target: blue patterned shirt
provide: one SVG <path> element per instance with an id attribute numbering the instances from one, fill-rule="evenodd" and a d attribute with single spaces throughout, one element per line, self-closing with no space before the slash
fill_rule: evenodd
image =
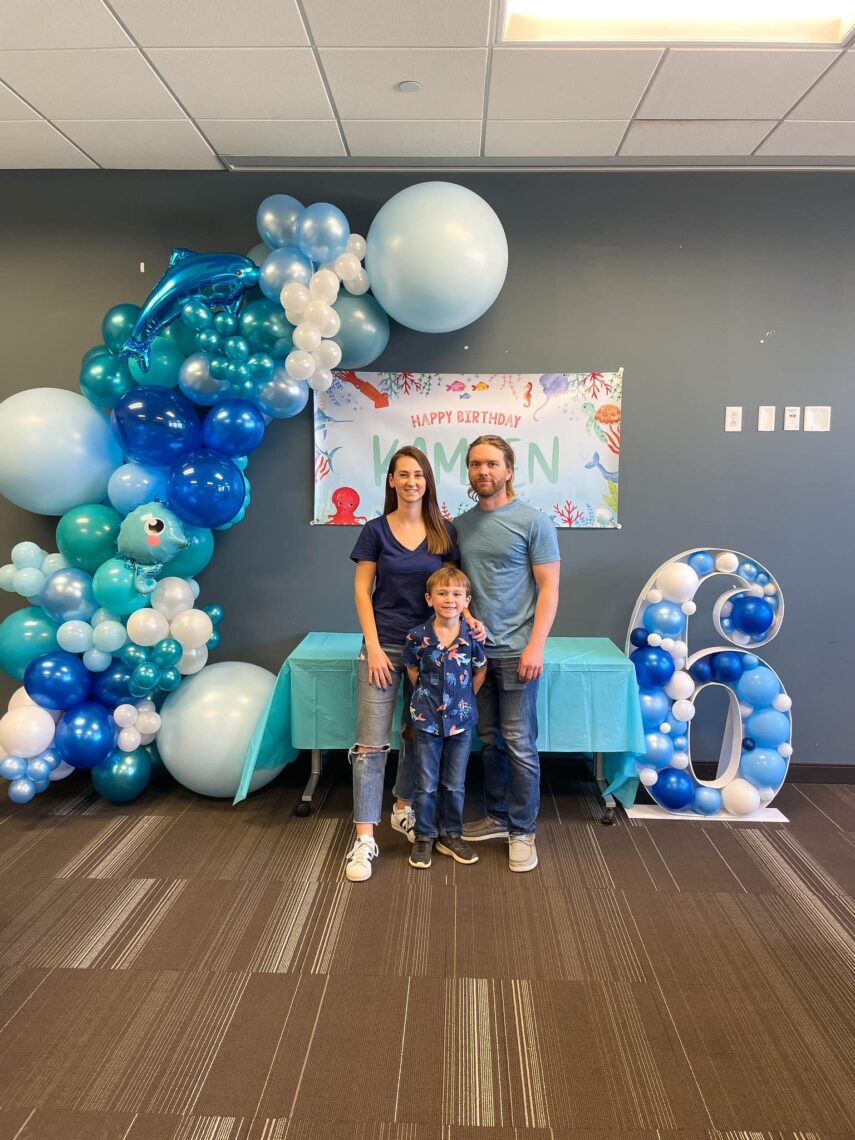
<path id="1" fill-rule="evenodd" d="M 478 719 L 472 682 L 473 671 L 487 663 L 483 648 L 473 637 L 465 620 L 461 620 L 459 636 L 449 645 L 443 648 L 437 637 L 431 620 L 409 631 L 403 650 L 403 664 L 419 669 L 419 677 L 411 698 L 411 712 L 415 729 L 445 737 L 456 735 L 473 727 Z"/>

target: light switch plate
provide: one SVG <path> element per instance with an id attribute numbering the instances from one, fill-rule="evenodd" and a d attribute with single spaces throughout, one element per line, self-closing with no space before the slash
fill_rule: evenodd
<path id="1" fill-rule="evenodd" d="M 742 429 L 742 406 L 727 406 L 725 412 L 725 432 L 740 432 Z"/>
<path id="2" fill-rule="evenodd" d="M 801 426 L 801 406 L 786 406 L 784 409 L 784 416 L 783 431 L 799 431 Z"/>
<path id="3" fill-rule="evenodd" d="M 830 422 L 831 410 L 830 406 L 805 406 L 804 411 L 804 432 L 830 431 Z"/>
<path id="4" fill-rule="evenodd" d="M 757 431 L 761 432 L 773 432 L 775 428 L 776 410 L 775 406 L 759 406 L 758 411 Z"/>

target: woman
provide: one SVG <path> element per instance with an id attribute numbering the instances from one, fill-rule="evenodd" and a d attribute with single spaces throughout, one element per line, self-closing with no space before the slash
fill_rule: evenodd
<path id="1" fill-rule="evenodd" d="M 433 473 L 427 457 L 418 448 L 404 446 L 393 455 L 388 469 L 383 515 L 366 523 L 350 556 L 356 564 L 355 603 L 365 642 L 358 663 L 357 741 L 349 753 L 353 771 L 355 842 L 346 859 L 346 877 L 353 882 L 369 879 L 378 850 L 373 829 L 380 822 L 385 764 L 390 747 L 392 719 L 401 680 L 405 679 L 404 708 L 408 708 L 409 684 L 401 656 L 407 631 L 429 619 L 430 611 L 425 600 L 425 584 L 430 574 L 447 562 L 460 562 L 455 529 L 440 513 Z M 391 823 L 394 830 L 414 839 L 413 788 L 402 738 Z"/>

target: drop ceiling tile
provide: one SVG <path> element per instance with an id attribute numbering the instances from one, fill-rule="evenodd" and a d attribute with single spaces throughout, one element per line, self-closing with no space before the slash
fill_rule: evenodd
<path id="1" fill-rule="evenodd" d="M 625 120 L 559 121 L 489 121 L 486 128 L 485 155 L 492 157 L 540 157 L 613 156 L 628 124 Z"/>
<path id="2" fill-rule="evenodd" d="M 835 52 L 826 50 L 750 49 L 671 49 L 645 98 L 637 117 L 641 119 L 722 119 L 739 120 L 781 118 L 816 79 L 834 58 Z"/>
<path id="3" fill-rule="evenodd" d="M 159 118 L 184 118 L 183 112 L 140 53 L 134 49 L 80 50 L 70 51 L 0 51 L 0 78 L 30 102 L 40 112 L 49 118 L 102 119 Z"/>
<path id="4" fill-rule="evenodd" d="M 632 124 L 620 152 L 622 156 L 708 156 L 749 155 L 772 128 L 777 120 L 746 121 L 716 120 L 708 121 L 691 120 L 687 121 L 637 121 Z"/>
<path id="5" fill-rule="evenodd" d="M 44 120 L 22 122 L 0 122 L 0 169 L 92 168 L 96 165 Z"/>
<path id="6" fill-rule="evenodd" d="M 103 167 L 114 169 L 223 169 L 223 165 L 188 120 L 134 120 L 128 121 L 56 120 L 56 125 Z"/>
<path id="7" fill-rule="evenodd" d="M 788 120 L 780 124 L 758 151 L 758 155 L 780 155 L 827 157 L 835 156 L 855 158 L 855 122 L 804 122 Z"/>
<path id="8" fill-rule="evenodd" d="M 314 157 L 344 156 L 345 151 L 337 125 L 333 120 L 228 120 L 203 119 L 197 120 L 202 130 L 220 154 L 232 156 Z"/>
<path id="9" fill-rule="evenodd" d="M 480 150 L 481 120 L 464 121 L 444 120 L 387 121 L 381 120 L 346 120 L 342 124 L 351 154 L 355 156 L 371 157 L 454 158 L 479 156 Z"/>
<path id="10" fill-rule="evenodd" d="M 139 43 L 145 47 L 185 47 L 198 46 L 256 47 L 304 46 L 309 43 L 295 0 L 215 0 L 112 0 L 112 5 Z"/>
<path id="11" fill-rule="evenodd" d="M 302 0 L 315 43 L 320 46 L 352 47 L 435 46 L 479 47 L 488 45 L 490 29 L 490 0 L 392 0 L 351 0 L 347 3 L 332 3 L 328 0 Z"/>
<path id="12" fill-rule="evenodd" d="M 4 49 L 54 49 L 128 47 L 133 44 L 108 8 L 99 0 L 62 0 L 61 4 L 53 0 L 3 0 L 0 4 L 0 43 Z"/>
<path id="13" fill-rule="evenodd" d="M 627 120 L 632 116 L 662 54 L 659 49 L 544 49 L 496 48 L 493 53 L 488 111 L 489 119 L 526 120 Z"/>
<path id="14" fill-rule="evenodd" d="M 833 121 L 855 121 L 855 52 L 851 51 L 843 54 L 837 62 L 823 75 L 801 103 L 792 112 L 789 118 L 798 120 Z"/>
<path id="15" fill-rule="evenodd" d="M 180 48 L 176 49 L 152 49 L 147 53 L 193 118 L 242 119 L 273 119 L 278 118 L 313 119 L 332 118 L 332 113 L 312 51 L 308 48 Z"/>
<path id="16" fill-rule="evenodd" d="M 482 113 L 487 51 L 474 49 L 426 50 L 396 49 L 329 49 L 321 50 L 321 59 L 340 118 L 349 120 L 480 119 Z M 398 82 L 410 79 L 418 80 L 423 86 L 420 92 L 404 94 L 395 89 Z"/>
<path id="17" fill-rule="evenodd" d="M 39 119 L 39 115 L 8 88 L 0 85 L 0 121 L 29 120 Z"/>

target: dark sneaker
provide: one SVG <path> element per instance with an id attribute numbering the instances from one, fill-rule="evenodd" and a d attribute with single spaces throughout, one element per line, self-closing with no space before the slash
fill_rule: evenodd
<path id="1" fill-rule="evenodd" d="M 478 861 L 478 856 L 466 842 L 459 836 L 444 835 L 439 837 L 436 843 L 436 850 L 440 853 L 450 856 L 458 863 L 467 864 L 472 864 Z"/>
<path id="2" fill-rule="evenodd" d="M 488 815 L 480 819 L 463 824 L 462 838 L 469 843 L 493 839 L 507 839 L 509 835 L 508 826 Z"/>
<path id="3" fill-rule="evenodd" d="M 432 861 L 431 856 L 433 845 L 433 840 L 431 837 L 417 836 L 414 841 L 412 850 L 408 860 L 409 864 L 415 868 L 422 869 L 426 869 L 430 867 Z"/>

